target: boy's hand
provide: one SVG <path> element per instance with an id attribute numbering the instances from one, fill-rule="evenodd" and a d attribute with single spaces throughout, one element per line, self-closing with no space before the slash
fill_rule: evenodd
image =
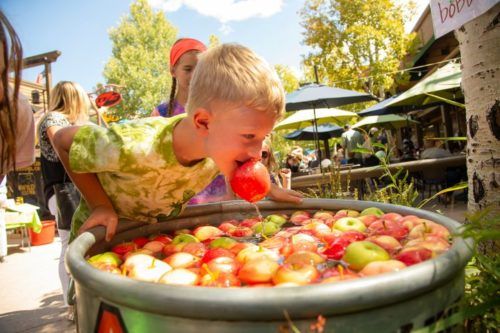
<path id="1" fill-rule="evenodd" d="M 298 204 L 302 202 L 303 195 L 300 193 L 296 191 L 288 189 L 284 189 L 279 187 L 272 183 L 270 192 L 268 193 L 268 197 L 272 200 L 274 201 L 285 202 L 297 203 Z"/>
<path id="2" fill-rule="evenodd" d="M 79 230 L 79 235 L 87 230 L 100 225 L 106 227 L 106 241 L 109 242 L 115 234 L 118 222 L 118 216 L 115 211 L 112 207 L 104 206 L 99 206 L 94 209 L 89 217 Z"/>

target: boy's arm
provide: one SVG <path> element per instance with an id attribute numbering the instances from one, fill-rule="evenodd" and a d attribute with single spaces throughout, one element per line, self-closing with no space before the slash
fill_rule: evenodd
<path id="1" fill-rule="evenodd" d="M 302 202 L 303 195 L 300 193 L 290 189 L 285 189 L 281 188 L 275 184 L 271 184 L 271 189 L 268 195 L 270 199 L 274 201 L 285 202 L 297 203 L 298 204 Z"/>
<path id="2" fill-rule="evenodd" d="M 115 233 L 118 221 L 118 217 L 109 198 L 102 187 L 95 173 L 76 173 L 72 171 L 69 161 L 69 152 L 75 135 L 80 126 L 71 126 L 59 130 L 54 134 L 53 145 L 57 153 L 69 176 L 84 198 L 92 213 L 80 229 L 79 233 L 96 226 L 101 225 L 106 227 L 106 241 L 111 240 Z"/>

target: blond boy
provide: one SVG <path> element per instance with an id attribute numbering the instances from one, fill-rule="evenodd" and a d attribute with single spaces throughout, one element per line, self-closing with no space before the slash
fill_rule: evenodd
<path id="1" fill-rule="evenodd" d="M 267 63 L 247 48 L 236 44 L 224 44 L 207 51 L 201 56 L 190 85 L 187 114 L 170 118 L 148 118 L 125 124 L 114 125 L 107 129 L 91 126 L 73 127 L 60 130 L 54 140 L 57 151 L 70 176 L 84 197 L 73 218 L 73 231 L 81 232 L 98 225 L 106 226 L 106 240 L 110 240 L 115 233 L 119 217 L 154 223 L 160 217 L 173 217 L 179 214 L 190 198 L 209 184 L 220 171 L 230 180 L 237 166 L 248 160 L 260 158 L 263 141 L 281 115 L 284 109 L 284 93 L 277 75 Z M 301 196 L 296 192 L 273 186 L 269 197 L 277 201 L 301 202 Z"/>

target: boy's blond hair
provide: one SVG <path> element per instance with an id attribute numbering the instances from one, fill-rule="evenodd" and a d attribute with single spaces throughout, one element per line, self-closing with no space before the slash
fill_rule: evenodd
<path id="1" fill-rule="evenodd" d="M 215 101 L 245 106 L 254 110 L 274 112 L 279 119 L 283 114 L 285 102 L 284 91 L 281 83 L 276 73 L 268 63 L 249 49 L 237 44 L 222 44 L 202 53 L 190 83 L 189 96 L 186 108 L 188 114 L 192 114 L 199 107 L 208 107 L 211 102 Z"/>

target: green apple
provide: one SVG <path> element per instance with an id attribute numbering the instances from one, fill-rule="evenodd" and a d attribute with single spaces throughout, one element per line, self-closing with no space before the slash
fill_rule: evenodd
<path id="1" fill-rule="evenodd" d="M 349 268 L 353 269 L 357 271 L 361 270 L 369 263 L 375 261 L 383 261 L 390 260 L 390 255 L 381 247 L 371 242 L 367 241 L 357 241 L 359 242 L 354 242 L 347 246 L 345 253 L 342 260 L 349 264 Z"/>
<path id="2" fill-rule="evenodd" d="M 266 222 L 271 222 L 281 227 L 281 226 L 287 222 L 287 218 L 282 215 L 272 214 L 273 215 L 269 215 L 263 220 Z"/>
<path id="3" fill-rule="evenodd" d="M 188 243 L 195 242 L 199 242 L 199 240 L 194 236 L 190 234 L 180 234 L 176 236 L 175 237 L 172 241 L 172 244 L 175 245 L 182 243 Z"/>
<path id="4" fill-rule="evenodd" d="M 252 228 L 253 232 L 256 234 L 261 234 L 265 236 L 271 236 L 275 234 L 279 231 L 280 231 L 280 226 L 272 222 L 257 222 Z"/>
<path id="5" fill-rule="evenodd" d="M 365 225 L 362 221 L 357 218 L 351 217 L 343 217 L 336 221 L 334 225 L 333 224 L 333 229 L 336 229 L 342 231 L 356 231 L 363 232 L 367 229 Z"/>
<path id="6" fill-rule="evenodd" d="M 384 215 L 384 212 L 380 209 L 376 207 L 371 207 L 364 209 L 360 214 L 360 216 L 370 215 L 374 215 L 378 217 Z"/>
<path id="7" fill-rule="evenodd" d="M 122 261 L 120 257 L 120 256 L 113 252 L 103 252 L 105 253 L 95 255 L 88 259 L 88 262 L 93 265 L 96 264 L 100 264 L 104 263 L 112 265 L 117 266 L 121 265 Z"/>
<path id="8" fill-rule="evenodd" d="M 237 241 L 231 238 L 227 237 L 220 237 L 214 240 L 209 243 L 209 248 L 222 248 L 229 249 L 234 245 L 238 242 Z"/>

